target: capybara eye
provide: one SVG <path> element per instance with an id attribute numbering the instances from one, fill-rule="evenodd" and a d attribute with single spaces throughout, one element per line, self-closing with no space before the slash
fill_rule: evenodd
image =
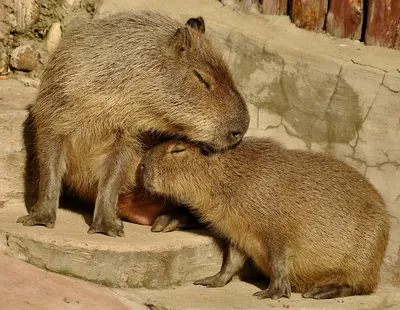
<path id="1" fill-rule="evenodd" d="M 193 71 L 195 75 L 201 83 L 203 83 L 207 89 L 210 89 L 210 85 L 203 77 L 198 71 L 195 70 Z"/>
<path id="2" fill-rule="evenodd" d="M 170 153 L 180 153 L 185 151 L 187 149 L 183 146 L 181 145 L 177 145 L 172 148 L 174 149 L 171 149 Z"/>

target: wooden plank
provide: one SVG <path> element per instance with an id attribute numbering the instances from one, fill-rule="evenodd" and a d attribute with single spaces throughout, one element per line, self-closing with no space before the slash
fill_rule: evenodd
<path id="1" fill-rule="evenodd" d="M 365 39 L 365 44 L 400 49 L 400 0 L 369 0 Z"/>
<path id="2" fill-rule="evenodd" d="M 326 31 L 330 34 L 336 37 L 343 38 L 347 38 L 360 40 L 361 36 L 363 21 L 363 0 L 330 0 L 329 5 L 329 9 L 326 20 Z"/>
<path id="3" fill-rule="evenodd" d="M 327 11 L 328 4 L 328 0 L 291 0 L 291 12 L 290 16 L 293 23 L 298 27 L 310 30 L 318 31 L 323 29 L 325 18 Z"/>
<path id="4" fill-rule="evenodd" d="M 262 3 L 262 13 L 270 15 L 287 15 L 288 5 L 288 0 L 263 0 Z"/>

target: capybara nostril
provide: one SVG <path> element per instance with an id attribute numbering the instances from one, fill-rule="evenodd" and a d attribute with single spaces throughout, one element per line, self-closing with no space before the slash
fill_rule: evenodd
<path id="1" fill-rule="evenodd" d="M 231 143 L 236 143 L 240 141 L 242 138 L 244 134 L 242 134 L 244 133 L 238 130 L 234 131 L 231 131 L 229 135 L 229 139 L 233 142 Z"/>

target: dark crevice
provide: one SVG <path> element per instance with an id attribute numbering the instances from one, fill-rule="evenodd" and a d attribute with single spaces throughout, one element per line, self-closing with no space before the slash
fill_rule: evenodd
<path id="1" fill-rule="evenodd" d="M 9 243 L 9 237 L 10 237 L 9 233 L 6 233 L 6 237 L 5 235 L 6 239 L 6 245 L 9 246 L 10 246 Z"/>
<path id="2" fill-rule="evenodd" d="M 361 35 L 360 41 L 363 42 L 365 42 L 365 38 L 367 25 L 368 21 L 368 0 L 363 0 L 363 21 Z"/>
<path id="3" fill-rule="evenodd" d="M 330 0 L 328 0 L 327 5 L 327 9 L 324 20 L 324 24 L 322 28 L 322 30 L 326 31 L 326 28 L 327 16 L 329 12 L 330 8 Z"/>
<path id="4" fill-rule="evenodd" d="M 293 0 L 288 0 L 287 7 L 287 15 L 290 16 L 291 16 L 292 8 L 292 4 Z"/>

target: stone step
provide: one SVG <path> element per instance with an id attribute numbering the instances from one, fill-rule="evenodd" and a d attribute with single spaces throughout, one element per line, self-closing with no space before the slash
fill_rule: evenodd
<path id="1" fill-rule="evenodd" d="M 143 226 L 130 223 L 124 223 L 126 237 L 114 238 L 99 234 L 93 235 L 86 234 L 89 226 L 84 220 L 90 218 L 89 214 L 81 214 L 64 209 L 58 210 L 56 226 L 53 230 L 41 226 L 25 227 L 21 224 L 15 223 L 17 218 L 27 213 L 22 202 L 7 202 L 0 210 L 0 244 L 3 250 L 20 259 L 47 270 L 87 280 L 112 287 L 129 288 L 165 288 L 180 285 L 185 282 L 196 280 L 206 274 L 219 271 L 222 260 L 222 255 L 218 245 L 206 230 L 177 231 L 170 233 L 152 233 L 149 226 Z"/>

